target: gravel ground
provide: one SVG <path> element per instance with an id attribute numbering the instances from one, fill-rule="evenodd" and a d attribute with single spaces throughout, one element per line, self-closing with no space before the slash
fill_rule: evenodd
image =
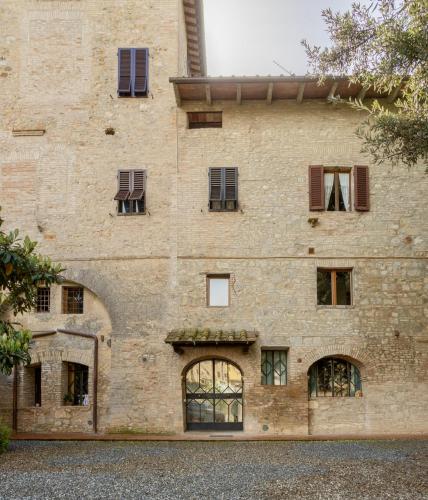
<path id="1" fill-rule="evenodd" d="M 14 442 L 9 452 L 0 456 L 0 499 L 57 499 L 130 499 L 139 498 L 162 499 L 265 499 L 269 498 L 312 499 L 428 499 L 428 441 L 412 441 L 272 442 L 46 442 L 27 441 Z"/>

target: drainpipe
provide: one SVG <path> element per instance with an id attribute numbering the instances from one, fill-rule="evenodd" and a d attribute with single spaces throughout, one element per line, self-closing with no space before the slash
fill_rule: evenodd
<path id="1" fill-rule="evenodd" d="M 13 398 L 12 419 L 12 426 L 13 432 L 17 433 L 17 417 L 18 413 L 17 402 L 17 396 L 18 374 L 18 368 L 16 364 L 15 364 L 13 368 L 13 393 L 12 400 Z"/>

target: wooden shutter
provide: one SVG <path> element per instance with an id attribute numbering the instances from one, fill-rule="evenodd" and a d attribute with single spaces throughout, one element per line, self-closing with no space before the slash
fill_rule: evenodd
<path id="1" fill-rule="evenodd" d="M 209 173 L 210 201 L 218 201 L 222 199 L 222 177 L 221 168 L 210 168 Z"/>
<path id="2" fill-rule="evenodd" d="M 119 59 L 118 66 L 118 91 L 119 95 L 129 95 L 131 92 L 131 49 L 119 49 L 118 55 Z"/>
<path id="3" fill-rule="evenodd" d="M 309 206 L 310 210 L 325 210 L 324 191 L 324 169 L 322 165 L 317 165 L 315 166 L 309 166 Z"/>
<path id="4" fill-rule="evenodd" d="M 237 178 L 238 168 L 224 168 L 224 177 L 225 179 L 224 184 L 225 200 L 237 201 Z"/>
<path id="5" fill-rule="evenodd" d="M 140 200 L 143 198 L 145 189 L 145 170 L 135 170 L 133 172 L 132 187 L 132 191 L 128 199 L 131 200 Z"/>
<path id="6" fill-rule="evenodd" d="M 367 166 L 363 166 L 355 165 L 354 168 L 354 205 L 356 210 L 361 211 L 369 211 L 369 175 Z"/>
<path id="7" fill-rule="evenodd" d="M 135 74 L 134 93 L 141 95 L 147 95 L 148 91 L 148 49 L 144 48 L 143 49 L 137 48 L 139 49 L 135 49 Z"/>
<path id="8" fill-rule="evenodd" d="M 123 201 L 127 200 L 130 194 L 131 178 L 131 171 L 124 170 L 126 171 L 119 171 L 118 176 L 118 191 L 114 199 L 117 200 Z"/>

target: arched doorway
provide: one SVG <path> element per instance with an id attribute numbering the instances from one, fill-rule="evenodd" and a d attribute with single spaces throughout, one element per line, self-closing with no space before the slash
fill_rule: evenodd
<path id="1" fill-rule="evenodd" d="M 243 383 L 242 374 L 239 368 L 231 362 L 220 359 L 209 359 L 194 363 L 186 372 L 185 383 L 185 402 L 186 430 L 243 430 Z"/>

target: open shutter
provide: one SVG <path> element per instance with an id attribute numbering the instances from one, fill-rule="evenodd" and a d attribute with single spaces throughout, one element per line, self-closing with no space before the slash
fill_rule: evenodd
<path id="1" fill-rule="evenodd" d="M 145 170 L 133 170 L 133 176 L 132 191 L 128 199 L 131 200 L 140 200 L 143 198 L 145 189 Z"/>
<path id="2" fill-rule="evenodd" d="M 134 94 L 144 95 L 148 94 L 148 48 L 136 48 L 135 51 L 135 75 Z"/>
<path id="3" fill-rule="evenodd" d="M 222 169 L 220 168 L 210 168 L 209 171 L 210 196 L 210 201 L 220 201 L 222 198 L 222 177 L 221 173 Z"/>
<path id="4" fill-rule="evenodd" d="M 118 56 L 119 59 L 118 64 L 118 91 L 119 95 L 131 95 L 131 49 L 123 49 L 119 49 Z"/>
<path id="5" fill-rule="evenodd" d="M 325 210 L 324 191 L 324 169 L 322 165 L 317 165 L 315 166 L 309 166 L 309 206 L 310 210 Z"/>
<path id="6" fill-rule="evenodd" d="M 361 211 L 369 211 L 369 181 L 368 166 L 358 166 L 354 166 L 354 205 L 356 210 Z"/>
<path id="7" fill-rule="evenodd" d="M 118 176 L 118 191 L 114 199 L 117 200 L 123 201 L 127 200 L 130 194 L 131 176 L 131 171 L 119 171 Z"/>
<path id="8" fill-rule="evenodd" d="M 224 190 L 225 194 L 225 198 L 226 202 L 231 201 L 235 202 L 235 209 L 237 204 L 238 194 L 238 185 L 237 180 L 238 168 L 224 168 L 225 186 Z"/>

